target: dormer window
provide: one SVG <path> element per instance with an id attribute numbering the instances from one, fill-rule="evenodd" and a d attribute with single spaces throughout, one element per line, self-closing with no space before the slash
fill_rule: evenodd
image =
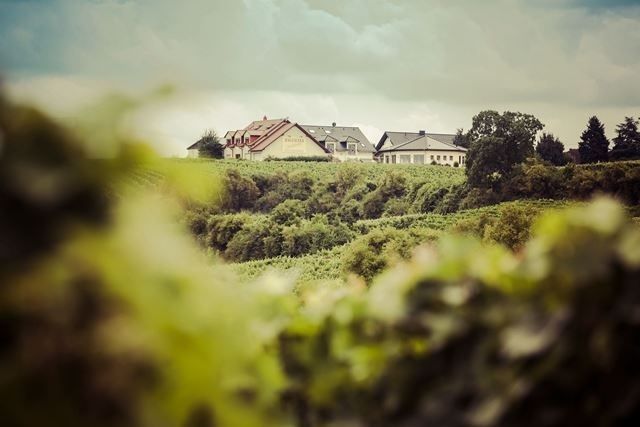
<path id="1" fill-rule="evenodd" d="M 357 153 L 357 143 L 347 143 L 347 148 L 349 156 L 350 155 L 356 155 Z"/>
<path id="2" fill-rule="evenodd" d="M 326 145 L 327 150 L 332 153 L 335 153 L 336 149 L 336 143 L 334 142 L 327 142 Z"/>

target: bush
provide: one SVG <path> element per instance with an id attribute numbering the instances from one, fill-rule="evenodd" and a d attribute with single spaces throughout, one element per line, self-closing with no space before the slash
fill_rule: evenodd
<path id="1" fill-rule="evenodd" d="M 344 273 L 354 274 L 363 278 L 369 283 L 385 269 L 401 260 L 409 257 L 414 247 L 421 243 L 434 240 L 438 237 L 438 234 L 427 230 L 420 231 L 416 230 L 398 230 L 390 228 L 373 230 L 369 233 L 354 240 L 344 252 L 342 262 Z"/>
<path id="2" fill-rule="evenodd" d="M 384 207 L 383 217 L 395 216 L 399 216 L 408 214 L 411 210 L 411 206 L 409 202 L 403 199 L 392 199 L 387 201 Z"/>
<path id="3" fill-rule="evenodd" d="M 207 226 L 207 231 L 206 246 L 218 251 L 223 252 L 227 249 L 228 244 L 235 236 L 239 232 L 247 225 L 255 221 L 257 217 L 244 213 L 238 214 L 214 215 L 209 218 Z"/>
<path id="4" fill-rule="evenodd" d="M 305 202 L 298 200 L 286 200 L 275 207 L 270 215 L 273 221 L 282 225 L 289 225 L 300 222 L 304 218 L 307 216 L 307 208 Z"/>
<path id="5" fill-rule="evenodd" d="M 311 254 L 324 249 L 327 249 L 347 243 L 351 238 L 352 234 L 347 227 L 340 223 L 334 224 L 330 224 L 325 216 L 317 216 L 309 220 L 303 220 L 298 224 L 285 227 L 282 231 L 283 242 L 282 251 L 282 255 L 296 257 L 307 254 Z"/>
<path id="6" fill-rule="evenodd" d="M 241 175 L 240 172 L 234 169 L 228 169 L 223 181 L 225 190 L 221 205 L 224 210 L 228 212 L 239 212 L 243 210 L 250 210 L 254 205 L 260 194 L 260 191 L 252 179 Z"/>

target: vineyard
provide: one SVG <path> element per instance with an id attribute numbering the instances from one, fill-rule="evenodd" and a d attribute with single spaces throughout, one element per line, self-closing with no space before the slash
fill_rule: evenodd
<path id="1" fill-rule="evenodd" d="M 464 169 L 442 166 L 373 164 L 367 163 L 354 163 L 344 164 L 340 163 L 287 161 L 258 162 L 225 160 L 183 159 L 173 159 L 159 162 L 150 167 L 137 170 L 133 175 L 133 180 L 140 184 L 156 183 L 169 169 L 173 170 L 178 169 L 187 170 L 191 173 L 199 173 L 203 176 L 211 175 L 212 179 L 216 179 L 229 170 L 236 170 L 243 176 L 287 174 L 294 172 L 302 172 L 309 175 L 316 182 L 327 182 L 340 170 L 347 168 L 355 170 L 358 176 L 365 180 L 375 181 L 383 174 L 392 171 L 400 171 L 408 178 L 410 183 L 422 183 L 429 182 L 436 188 L 459 184 L 465 181 Z"/>
<path id="2" fill-rule="evenodd" d="M 415 184 L 433 175 L 459 172 L 431 167 L 408 175 L 370 165 L 363 169 L 332 166 L 335 175 L 312 179 L 300 170 L 262 177 L 249 171 L 222 170 L 220 164 L 196 163 L 207 175 L 199 176 L 179 161 L 114 178 L 114 172 L 128 165 L 96 165 L 69 147 L 64 133 L 43 118 L 21 110 L 17 121 L 8 120 L 0 176 L 0 201 L 5 244 L 0 252 L 1 331 L 6 343 L 0 362 L 3 374 L 0 408 L 5 426 L 200 426 L 295 427 L 452 425 L 466 427 L 593 425 L 637 425 L 640 398 L 637 392 L 640 294 L 640 231 L 620 205 L 609 198 L 566 208 L 566 202 L 522 201 L 445 214 L 431 211 L 433 190 L 420 191 Z M 205 253 L 227 258 L 262 259 L 222 266 Z M 49 186 L 45 195 L 40 184 L 63 172 L 64 184 Z M 54 159 L 42 161 L 43 137 Z M 437 185 L 450 186 L 460 178 L 452 175 Z M 200 189 L 219 189 L 206 200 Z M 119 196 L 104 199 L 105 190 Z"/>

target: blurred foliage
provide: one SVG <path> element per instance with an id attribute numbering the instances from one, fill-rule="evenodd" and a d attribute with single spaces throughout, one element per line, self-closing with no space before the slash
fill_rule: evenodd
<path id="1" fill-rule="evenodd" d="M 292 279 L 270 274 L 252 284 L 242 284 L 224 268 L 211 267 L 178 223 L 175 205 L 203 207 L 215 203 L 202 195 L 215 196 L 216 175 L 200 176 L 196 167 L 184 177 L 178 170 L 169 181 L 162 175 L 148 194 L 132 192 L 118 176 L 132 167 L 156 161 L 133 148 L 135 162 L 123 157 L 110 162 L 88 161 L 64 131 L 36 112 L 1 101 L 0 106 L 0 224 L 2 235 L 0 265 L 0 412 L 4 426 L 333 426 L 482 426 L 637 425 L 640 415 L 639 359 L 640 355 L 640 232 L 618 204 L 608 199 L 544 215 L 532 226 L 532 237 L 517 255 L 501 246 L 447 235 L 374 279 L 370 289 L 357 280 L 347 286 L 308 287 L 292 293 Z M 299 221 L 305 226 L 284 225 L 289 241 L 309 242 L 301 230 L 330 228 L 327 215 Z M 396 184 L 388 181 L 369 190 L 393 192 Z M 209 230 L 210 223 L 188 220 L 193 228 Z M 335 189 L 334 194 L 348 194 L 350 189 Z"/>

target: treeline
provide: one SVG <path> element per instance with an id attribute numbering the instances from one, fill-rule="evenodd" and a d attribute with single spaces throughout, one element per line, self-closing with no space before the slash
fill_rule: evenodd
<path id="1" fill-rule="evenodd" d="M 611 163 L 601 167 L 578 166 L 571 164 L 559 168 L 554 166 L 566 164 L 563 145 L 552 134 L 544 133 L 537 139 L 545 125 L 533 115 L 516 112 L 499 113 L 494 111 L 483 111 L 474 117 L 472 127 L 466 134 L 459 132 L 458 140 L 469 148 L 466 167 L 467 183 L 449 191 L 442 190 L 431 203 L 438 210 L 449 211 L 497 203 L 504 201 L 525 198 L 566 199 L 583 200 L 599 193 L 611 194 L 628 204 L 639 204 L 640 168 L 637 163 Z M 640 145 L 636 119 L 629 118 L 619 126 L 614 148 L 609 152 L 603 125 L 595 117 L 590 120 L 588 129 L 583 133 L 580 148 L 582 163 L 602 162 L 610 159 L 636 158 L 631 155 Z"/>

